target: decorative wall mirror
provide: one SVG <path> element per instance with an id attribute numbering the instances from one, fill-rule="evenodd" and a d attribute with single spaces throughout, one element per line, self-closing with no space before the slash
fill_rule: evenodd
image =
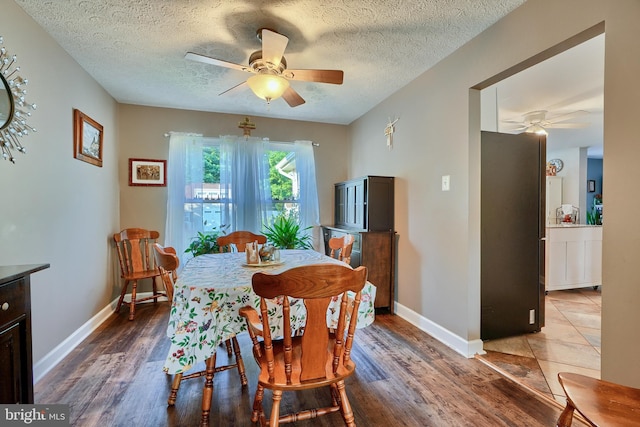
<path id="1" fill-rule="evenodd" d="M 0 147 L 3 158 L 15 163 L 12 150 L 26 154 L 26 150 L 21 143 L 19 138 L 28 135 L 29 131 L 35 132 L 37 130 L 26 123 L 27 118 L 31 116 L 30 110 L 35 110 L 36 104 L 29 104 L 25 101 L 27 80 L 18 75 L 21 68 L 17 66 L 17 55 L 9 55 L 5 47 L 0 47 Z M 0 46 L 4 39 L 0 35 Z"/>

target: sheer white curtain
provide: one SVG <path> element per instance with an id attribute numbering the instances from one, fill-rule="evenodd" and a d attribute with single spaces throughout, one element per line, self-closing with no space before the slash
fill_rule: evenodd
<path id="1" fill-rule="evenodd" d="M 167 203 L 167 212 L 164 241 L 165 246 L 173 246 L 180 258 L 190 243 L 193 236 L 197 235 L 197 231 L 202 231 L 202 220 L 199 229 L 197 223 L 191 222 L 191 213 L 185 209 L 185 195 L 187 186 L 196 183 L 202 183 L 203 170 L 202 161 L 202 135 L 171 132 L 167 171 L 167 187 L 168 192 Z"/>
<path id="2" fill-rule="evenodd" d="M 295 152 L 296 170 L 299 187 L 299 193 L 297 197 L 299 201 L 299 218 L 302 228 L 312 226 L 313 246 L 315 250 L 324 253 L 324 244 L 321 229 L 319 215 L 319 207 L 314 154 L 312 141 L 296 141 L 292 143 L 272 142 L 267 143 L 271 150 L 291 151 Z"/>
<path id="3" fill-rule="evenodd" d="M 253 138 L 223 137 L 221 145 L 220 166 L 220 179 L 221 191 L 226 191 L 230 196 L 225 202 L 223 209 L 223 224 L 232 224 L 234 230 L 245 230 L 260 234 L 262 229 L 262 225 L 266 222 L 271 203 L 271 196 L 269 178 L 269 166 L 265 150 L 265 144 L 260 138 Z"/>
<path id="4" fill-rule="evenodd" d="M 168 246 L 173 246 L 183 260 L 184 251 L 198 232 L 203 232 L 204 203 L 194 200 L 199 188 L 202 195 L 204 171 L 203 148 L 209 146 L 217 146 L 220 150 L 220 189 L 222 213 L 222 223 L 233 225 L 228 231 L 245 230 L 260 233 L 273 210 L 269 177 L 269 166 L 266 153 L 271 150 L 295 152 L 297 178 L 299 185 L 299 217 L 302 227 L 313 226 L 313 241 L 315 250 L 323 251 L 322 233 L 320 229 L 318 199 L 313 148 L 311 141 L 281 142 L 264 141 L 258 138 L 245 139 L 233 136 L 210 138 L 199 135 L 173 132 L 170 136 L 170 145 L 167 176 L 168 187 L 167 218 L 164 243 Z"/>

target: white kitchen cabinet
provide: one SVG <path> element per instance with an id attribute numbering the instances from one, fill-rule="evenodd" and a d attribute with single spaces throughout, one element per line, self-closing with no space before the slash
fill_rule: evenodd
<path id="1" fill-rule="evenodd" d="M 602 284 L 602 226 L 572 224 L 546 227 L 545 274 L 546 291 L 598 286 Z"/>

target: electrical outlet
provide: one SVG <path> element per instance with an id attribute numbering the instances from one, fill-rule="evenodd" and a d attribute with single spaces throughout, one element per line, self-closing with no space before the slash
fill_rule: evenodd
<path id="1" fill-rule="evenodd" d="M 450 189 L 450 175 L 443 175 L 442 178 L 442 191 L 449 191 Z"/>

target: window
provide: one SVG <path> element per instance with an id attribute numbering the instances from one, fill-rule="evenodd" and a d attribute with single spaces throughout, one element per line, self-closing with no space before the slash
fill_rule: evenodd
<path id="1" fill-rule="evenodd" d="M 170 156 L 168 164 L 168 178 L 169 196 L 165 244 L 183 251 L 198 232 L 208 232 L 227 226 L 227 231 L 244 230 L 261 233 L 264 224 L 270 221 L 273 217 L 283 213 L 297 215 L 303 227 L 315 225 L 314 235 L 319 236 L 319 217 L 312 143 L 307 141 L 291 143 L 266 142 L 256 138 L 245 139 L 232 137 L 210 138 L 172 133 L 170 143 Z"/>

